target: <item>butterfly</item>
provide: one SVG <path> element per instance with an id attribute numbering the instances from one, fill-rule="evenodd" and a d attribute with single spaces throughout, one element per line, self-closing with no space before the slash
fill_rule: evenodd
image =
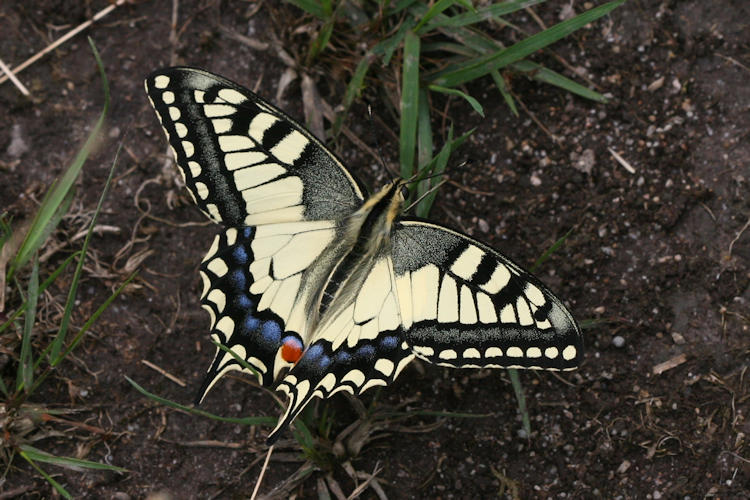
<path id="1" fill-rule="evenodd" d="M 406 180 L 396 179 L 368 197 L 362 185 L 319 140 L 289 116 L 242 86 L 202 70 L 178 66 L 154 72 L 145 81 L 146 92 L 165 131 L 186 186 L 198 207 L 212 220 L 223 225 L 199 268 L 203 284 L 201 303 L 210 316 L 211 336 L 219 346 L 200 392 L 199 403 L 220 377 L 231 370 L 252 370 L 262 385 L 274 387 L 288 396 L 288 407 L 267 439 L 271 445 L 313 398 L 327 398 L 339 391 L 360 394 L 370 388 L 390 384 L 415 357 L 447 367 L 496 367 L 565 370 L 577 368 L 582 358 L 582 335 L 568 308 L 535 277 L 492 248 L 464 234 L 425 220 L 403 215 Z"/>

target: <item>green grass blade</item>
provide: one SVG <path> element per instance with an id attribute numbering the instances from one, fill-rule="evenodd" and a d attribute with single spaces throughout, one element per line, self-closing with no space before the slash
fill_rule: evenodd
<path id="1" fill-rule="evenodd" d="M 110 187 L 119 155 L 122 148 L 122 144 L 116 152 L 109 174 L 101 193 L 80 252 L 80 257 L 72 279 L 63 313 L 58 331 L 51 345 L 50 354 L 51 366 L 55 366 L 61 362 L 65 355 L 60 356 L 60 352 L 65 341 L 70 320 L 75 303 L 76 296 L 87 252 L 93 233 L 95 225 Z M 102 64 L 98 56 L 96 52 L 97 63 Z M 103 67 L 99 68 L 103 73 Z"/>
<path id="2" fill-rule="evenodd" d="M 517 369 L 507 369 L 517 402 L 518 410 L 522 419 L 522 426 L 528 438 L 531 434 L 530 420 L 526 404 L 525 394 Z"/>
<path id="3" fill-rule="evenodd" d="M 561 39 L 593 21 L 607 14 L 626 0 L 615 0 L 585 12 L 575 17 L 522 40 L 508 48 L 468 61 L 459 68 L 443 71 L 434 75 L 432 83 L 443 86 L 452 87 L 474 80 L 483 76 L 494 70 L 504 67 L 519 60 Z"/>
<path id="4" fill-rule="evenodd" d="M 475 24 L 493 19 L 498 20 L 499 17 L 536 4 L 542 3 L 547 0 L 514 0 L 495 4 L 468 12 L 448 17 L 444 16 L 434 19 L 421 29 L 421 33 L 423 34 L 438 28 L 447 27 L 456 28 Z"/>
<path id="5" fill-rule="evenodd" d="M 296 6 L 306 12 L 320 19 L 326 20 L 329 15 L 330 15 L 330 11 L 326 13 L 326 8 L 322 2 L 314 0 L 286 0 L 287 2 Z M 330 2 L 326 2 L 329 6 L 330 9 Z"/>
<path id="6" fill-rule="evenodd" d="M 138 391 L 150 399 L 168 407 L 184 411 L 191 414 L 209 418 L 216 421 L 246 425 L 274 426 L 278 420 L 273 417 L 244 417 L 240 418 L 232 417 L 224 417 L 202 410 L 180 404 L 153 394 L 138 384 L 127 376 L 125 376 L 126 380 Z"/>
<path id="7" fill-rule="evenodd" d="M 44 201 L 37 212 L 29 230 L 10 268 L 9 276 L 13 275 L 15 271 L 26 264 L 33 254 L 44 242 L 45 229 L 70 191 L 98 138 L 109 110 L 110 102 L 109 86 L 106 77 L 103 64 L 93 41 L 88 39 L 97 62 L 102 81 L 104 96 L 104 105 L 99 117 L 84 145 L 79 151 L 74 160 L 61 177 L 53 186 L 45 197 Z"/>
<path id="8" fill-rule="evenodd" d="M 75 252 L 66 258 L 64 262 L 39 286 L 39 294 L 43 293 L 57 278 L 79 254 L 79 252 Z M 25 300 L 17 310 L 10 314 L 8 320 L 1 325 L 0 326 L 0 334 L 11 325 L 26 309 L 27 302 Z"/>
<path id="9" fill-rule="evenodd" d="M 430 111 L 428 95 L 426 89 L 420 88 L 419 93 L 417 132 L 417 165 L 421 167 L 429 163 L 433 156 L 433 138 L 430 115 Z"/>
<path id="10" fill-rule="evenodd" d="M 454 95 L 462 98 L 466 100 L 472 107 L 475 111 L 483 117 L 485 116 L 484 113 L 483 108 L 479 102 L 474 98 L 468 94 L 460 90 L 443 87 L 436 85 L 428 86 L 429 90 L 439 92 L 448 95 Z"/>
<path id="11" fill-rule="evenodd" d="M 367 52 L 359 62 L 347 86 L 342 103 L 343 109 L 337 115 L 332 128 L 332 133 L 334 137 L 338 136 L 343 125 L 344 118 L 347 114 L 349 109 L 355 98 L 360 94 L 363 87 L 365 77 L 375 57 L 374 52 Z"/>
<path id="12" fill-rule="evenodd" d="M 497 87 L 506 103 L 510 109 L 512 114 L 517 117 L 520 116 L 514 100 L 509 90 L 508 89 L 505 81 L 501 74 L 497 70 L 493 70 L 490 74 Z"/>
<path id="13" fill-rule="evenodd" d="M 25 388 L 31 388 L 33 381 L 34 365 L 31 350 L 31 343 L 37 311 L 37 304 L 39 293 L 39 269 L 38 254 L 35 253 L 32 263 L 32 270 L 29 278 L 26 305 L 24 316 L 24 327 L 22 337 L 22 341 L 16 383 L 16 390 L 19 391 Z"/>
<path id="14" fill-rule="evenodd" d="M 92 461 L 67 457 L 58 457 L 28 445 L 23 444 L 19 446 L 20 452 L 26 454 L 28 458 L 37 461 L 74 469 L 75 470 L 82 468 L 96 470 L 107 470 L 117 472 L 129 472 L 124 468 Z"/>
<path id="15" fill-rule="evenodd" d="M 400 128 L 400 161 L 402 177 L 407 178 L 413 176 L 418 115 L 419 87 L 419 69 L 420 39 L 414 32 L 410 31 L 405 35 L 402 74 L 402 86 Z"/>
<path id="16" fill-rule="evenodd" d="M 462 145 L 465 140 L 473 133 L 474 129 L 467 132 L 455 139 L 452 139 L 453 131 L 452 126 L 449 130 L 448 139 L 436 157 L 423 170 L 432 174 L 440 174 L 444 172 L 446 168 L 451 154 Z M 416 207 L 415 212 L 419 217 L 427 217 L 436 197 L 438 191 L 434 190 L 428 193 Z M 428 181 L 422 181 L 418 187 L 418 193 L 420 197 L 429 190 L 433 183 L 423 184 Z"/>
<path id="17" fill-rule="evenodd" d="M 383 66 L 388 66 L 389 63 L 395 51 L 401 44 L 416 22 L 414 19 L 409 18 L 403 22 L 396 33 L 389 38 L 379 43 L 373 48 L 373 52 L 377 54 L 382 52 L 383 58 Z"/>
<path id="18" fill-rule="evenodd" d="M 59 494 L 66 499 L 70 500 L 74 497 L 61 485 L 37 465 L 35 461 L 30 458 L 23 450 L 18 453 L 41 475 L 42 475 Z"/>
<path id="19" fill-rule="evenodd" d="M 562 89 L 590 100 L 603 103 L 609 102 L 603 95 L 580 84 L 554 71 L 537 64 L 530 61 L 519 61 L 512 66 L 513 70 L 528 73 L 531 78 L 538 81 L 556 86 Z"/>
<path id="20" fill-rule="evenodd" d="M 260 380 L 260 375 L 256 369 L 229 347 L 216 341 L 211 337 L 211 342 L 218 348 L 223 351 L 230 354 L 240 365 L 244 369 L 249 371 L 256 377 Z"/>
<path id="21" fill-rule="evenodd" d="M 331 16 L 324 24 L 321 28 L 317 36 L 311 46 L 306 59 L 306 66 L 311 66 L 313 62 L 325 49 L 331 37 L 336 19 L 335 16 Z"/>
<path id="22" fill-rule="evenodd" d="M 574 228 L 572 228 L 569 230 L 546 250 L 536 261 L 529 269 L 532 273 L 537 271 L 543 263 L 547 261 L 552 254 L 559 249 L 566 240 L 572 233 Z"/>
<path id="23" fill-rule="evenodd" d="M 464 1 L 448 0 L 439 0 L 433 4 L 422 17 L 414 30 L 415 32 L 419 32 L 422 27 L 433 19 L 433 18 L 452 6 L 457 3 L 461 3 L 466 7 L 468 3 Z M 473 10 L 473 6 L 469 3 L 467 7 Z"/>

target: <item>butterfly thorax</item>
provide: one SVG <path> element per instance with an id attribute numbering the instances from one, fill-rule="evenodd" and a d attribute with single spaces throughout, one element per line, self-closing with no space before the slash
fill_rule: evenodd
<path id="1" fill-rule="evenodd" d="M 390 250 L 391 241 L 390 237 L 394 221 L 402 210 L 404 198 L 401 193 L 402 179 L 390 183 L 369 198 L 362 207 L 345 221 L 346 226 L 344 237 L 348 247 L 332 270 L 320 298 L 318 309 L 319 324 L 323 326 L 327 323 L 326 319 L 335 317 L 354 302 L 356 295 L 378 258 Z"/>

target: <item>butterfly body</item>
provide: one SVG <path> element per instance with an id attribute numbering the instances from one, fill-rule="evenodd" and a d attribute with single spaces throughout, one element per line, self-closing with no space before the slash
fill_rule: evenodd
<path id="1" fill-rule="evenodd" d="M 167 68 L 147 77 L 146 90 L 162 123 L 187 186 L 197 205 L 212 219 L 225 225 L 200 266 L 204 287 L 201 302 L 211 317 L 211 336 L 253 368 L 262 384 L 287 393 L 290 405 L 269 438 L 272 443 L 313 397 L 328 397 L 340 390 L 359 394 L 371 387 L 390 384 L 415 356 L 440 365 L 459 367 L 511 367 L 562 370 L 575 368 L 580 363 L 582 341 L 579 328 L 565 306 L 533 276 L 487 245 L 437 224 L 404 216 L 403 180 L 393 181 L 368 198 L 356 180 L 317 139 L 292 119 L 245 88 L 210 73 L 190 68 Z M 218 349 L 201 392 L 201 398 L 225 372 L 243 368 L 230 353 Z"/>

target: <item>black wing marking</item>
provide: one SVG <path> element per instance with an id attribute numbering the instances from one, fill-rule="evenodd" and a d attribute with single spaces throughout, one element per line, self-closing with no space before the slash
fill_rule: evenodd
<path id="1" fill-rule="evenodd" d="M 582 336 L 579 328 L 569 311 L 539 280 L 490 247 L 445 227 L 417 220 L 402 219 L 393 234 L 393 262 L 406 341 L 418 357 L 442 365 L 456 367 L 508 367 L 564 370 L 576 368 L 582 359 Z"/>
<path id="2" fill-rule="evenodd" d="M 187 186 L 198 206 L 210 217 L 229 226 L 241 226 L 305 220 L 339 219 L 353 213 L 363 202 L 363 190 L 354 178 L 325 146 L 294 120 L 247 89 L 219 76 L 197 69 L 176 67 L 159 70 L 148 76 L 145 83 L 147 93 L 165 131 Z"/>

